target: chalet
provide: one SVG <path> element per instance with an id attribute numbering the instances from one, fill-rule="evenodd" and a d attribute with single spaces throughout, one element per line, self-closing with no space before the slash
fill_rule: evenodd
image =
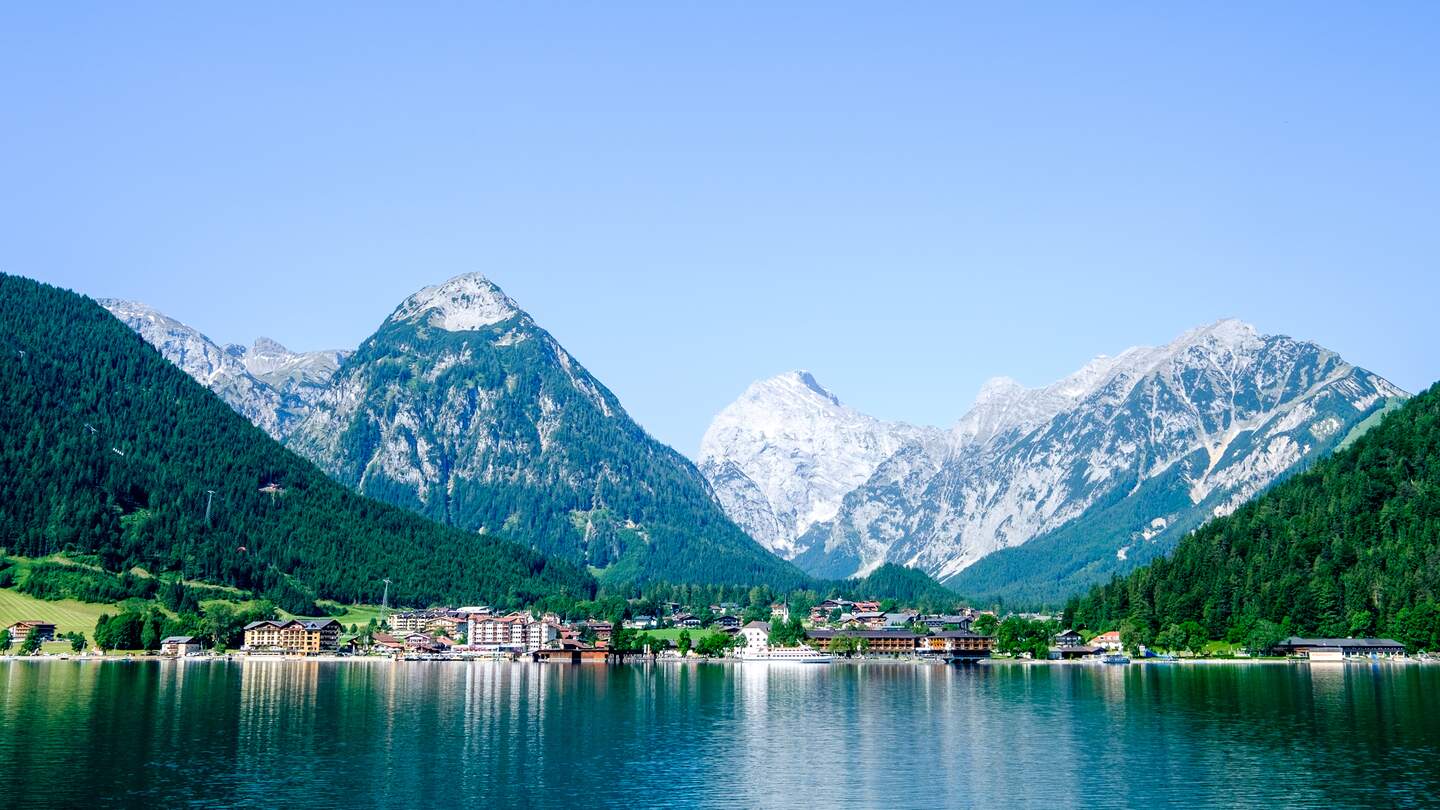
<path id="1" fill-rule="evenodd" d="M 880 602 L 876 601 L 858 601 L 853 603 L 853 610 L 863 612 L 873 612 L 880 611 Z"/>
<path id="2" fill-rule="evenodd" d="M 612 623 L 601 620 L 587 620 L 581 624 L 582 630 L 588 630 L 593 633 L 597 640 L 607 640 L 611 638 L 613 634 L 613 627 Z"/>
<path id="3" fill-rule="evenodd" d="M 770 616 L 773 618 L 778 618 L 784 621 L 788 622 L 790 618 L 790 611 L 788 607 L 788 603 L 778 603 L 770 605 Z"/>
<path id="4" fill-rule="evenodd" d="M 1084 644 L 1084 638 L 1079 632 L 1073 629 L 1067 629 L 1053 636 L 1054 645 L 1058 647 L 1077 647 Z"/>
<path id="5" fill-rule="evenodd" d="M 886 625 L 886 614 L 876 611 L 867 611 L 842 614 L 840 620 L 841 624 L 847 627 L 879 630 Z"/>
<path id="6" fill-rule="evenodd" d="M 449 615 L 442 615 L 432 618 L 425 626 L 425 631 L 435 635 L 442 635 L 455 638 L 468 629 L 468 617 L 464 619 Z"/>
<path id="7" fill-rule="evenodd" d="M 690 629 L 700 628 L 702 622 L 699 617 L 689 613 L 682 613 L 672 617 L 672 622 L 675 627 Z"/>
<path id="8" fill-rule="evenodd" d="M 631 619 L 624 622 L 624 627 L 628 629 L 643 630 L 656 629 L 659 625 L 658 619 L 653 616 L 643 615 L 641 616 L 636 616 Z"/>
<path id="9" fill-rule="evenodd" d="M 1341 660 L 1350 657 L 1378 657 L 1401 656 L 1405 654 L 1405 645 L 1391 639 L 1379 638 L 1319 638 L 1289 637 L 1273 648 L 1276 653 L 1288 655 L 1303 655 L 1312 661 Z"/>
<path id="10" fill-rule="evenodd" d="M 243 633 L 244 641 L 242 650 L 253 653 L 292 654 L 311 655 L 337 651 L 341 624 L 332 618 L 318 621 L 292 619 L 287 621 L 269 620 L 253 622 L 245 626 Z"/>
<path id="11" fill-rule="evenodd" d="M 11 625 L 7 628 L 13 643 L 18 644 L 24 641 L 32 629 L 36 632 L 38 639 L 43 642 L 55 641 L 56 627 L 53 623 L 33 620 L 21 620 Z"/>
<path id="12" fill-rule="evenodd" d="M 719 617 L 714 621 L 713 626 L 718 629 L 725 631 L 739 630 L 741 626 L 741 622 L 739 617 L 727 614 Z"/>
<path id="13" fill-rule="evenodd" d="M 836 610 L 844 612 L 853 612 L 856 607 L 855 603 L 844 599 L 827 599 L 812 607 L 810 614 L 810 619 L 813 624 L 827 621 L 830 615 Z M 872 609 L 878 611 L 878 604 Z"/>
<path id="14" fill-rule="evenodd" d="M 191 636 L 171 636 L 162 639 L 160 646 L 160 654 L 167 656 L 177 656 L 175 657 L 201 654 L 204 650 L 204 643 L 202 638 Z"/>

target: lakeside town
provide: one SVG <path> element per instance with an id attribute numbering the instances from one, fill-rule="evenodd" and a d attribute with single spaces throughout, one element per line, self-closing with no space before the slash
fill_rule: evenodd
<path id="1" fill-rule="evenodd" d="M 243 644 L 235 652 L 216 648 L 207 638 L 196 635 L 166 635 L 153 649 L 108 656 L 112 659 L 226 657 L 286 658 L 363 657 L 413 661 L 500 660 L 551 663 L 621 663 L 645 660 L 709 660 L 829 662 L 834 660 L 940 662 L 965 666 L 991 660 L 1125 664 L 1137 662 L 1301 660 L 1310 662 L 1381 661 L 1402 663 L 1440 661 L 1428 654 L 1408 655 L 1404 644 L 1387 638 L 1282 638 L 1261 649 L 1208 650 L 1203 638 L 1187 637 L 1183 629 L 1157 644 L 1137 644 L 1117 630 L 1095 633 L 1071 628 L 1057 629 L 1058 617 L 1042 614 L 997 615 L 995 611 L 962 608 L 951 614 L 921 613 L 887 603 L 828 598 L 800 612 L 781 602 L 763 606 L 717 603 L 700 610 L 667 601 L 653 614 L 567 620 L 555 613 L 499 612 L 486 605 L 385 611 L 362 626 L 330 618 L 265 618 L 243 625 Z M 82 631 L 39 620 L 19 620 L 0 630 L 0 653 L 8 654 L 19 639 L 19 656 L 58 659 L 106 657 L 106 650 L 88 643 Z M 69 641 L 69 652 L 44 652 L 44 645 Z"/>

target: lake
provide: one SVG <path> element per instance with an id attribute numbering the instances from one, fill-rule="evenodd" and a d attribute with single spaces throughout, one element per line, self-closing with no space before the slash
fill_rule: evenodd
<path id="1" fill-rule="evenodd" d="M 1201 805 L 1368 806 L 1420 805 L 1440 801 L 1440 665 L 1183 664 L 1116 667 L 1003 664 L 964 668 L 896 663 L 809 665 L 669 663 L 619 666 L 458 662 L 142 661 L 0 661 L 0 803 L 8 806 L 530 806 L 904 807 Z"/>

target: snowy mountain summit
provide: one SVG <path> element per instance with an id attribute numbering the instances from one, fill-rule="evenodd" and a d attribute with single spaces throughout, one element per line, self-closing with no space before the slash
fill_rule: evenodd
<path id="1" fill-rule="evenodd" d="M 520 308 L 496 285 L 480 273 L 469 273 L 454 277 L 441 284 L 425 287 L 404 300 L 390 319 L 400 321 L 414 321 L 423 319 L 431 326 L 450 331 L 474 331 L 500 323 L 522 314 Z"/>
<path id="2" fill-rule="evenodd" d="M 1225 514 L 1307 460 L 1336 446 L 1369 416 L 1406 395 L 1398 387 L 1313 343 L 1264 334 L 1242 321 L 1224 320 L 1186 332 L 1165 346 L 1132 348 L 1113 356 L 1099 356 L 1061 381 L 1034 389 L 1002 376 L 984 383 L 974 404 L 948 431 L 882 422 L 845 407 L 828 391 L 812 389 L 801 372 L 757 382 L 715 418 L 701 445 L 701 466 L 727 513 L 766 545 L 817 575 L 837 577 L 866 572 L 887 561 L 917 567 L 968 592 L 1051 597 L 1168 549 L 1178 537 L 1210 516 Z M 1049 591 L 1024 589 L 1041 580 Z"/>
<path id="3" fill-rule="evenodd" d="M 753 383 L 739 398 L 717 415 L 701 441 L 700 465 L 729 514 L 763 545 L 785 557 L 794 557 L 796 540 L 812 526 L 835 518 L 845 494 L 864 483 L 881 463 L 907 442 L 927 437 L 927 429 L 882 421 L 845 406 L 807 371 L 793 371 Z M 938 438 L 939 432 L 930 429 L 928 438 Z"/>

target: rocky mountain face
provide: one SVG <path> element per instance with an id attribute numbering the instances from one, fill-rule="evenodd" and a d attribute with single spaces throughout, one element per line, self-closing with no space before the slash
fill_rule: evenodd
<path id="1" fill-rule="evenodd" d="M 845 495 L 866 482 L 880 465 L 909 442 L 933 443 L 943 438 L 943 431 L 878 420 L 844 405 L 805 371 L 797 371 L 756 382 L 712 421 L 701 442 L 700 465 L 728 514 L 762 545 L 787 558 L 796 556 L 798 539 L 813 526 L 835 519 Z"/>
<path id="2" fill-rule="evenodd" d="M 796 584 L 804 575 L 749 539 L 719 508 L 704 477 L 689 460 L 649 436 L 627 414 L 617 399 L 508 296 L 484 277 L 473 273 L 424 289 L 407 298 L 345 364 L 288 437 L 286 444 L 353 489 L 453 525 L 521 540 L 545 552 L 583 563 L 612 581 L 662 580 Z"/>
<path id="3" fill-rule="evenodd" d="M 727 512 L 767 543 L 817 576 L 849 576 L 890 561 L 921 569 L 967 593 L 1050 599 L 1170 548 L 1180 535 L 1212 516 L 1227 514 L 1277 479 L 1332 448 L 1371 415 L 1405 394 L 1380 377 L 1351 365 L 1321 346 L 1283 336 L 1266 336 L 1238 321 L 1224 321 L 1188 332 L 1164 347 L 1130 349 L 1114 357 L 1099 357 L 1063 381 L 1033 390 L 1003 378 L 985 384 L 974 406 L 946 432 L 869 421 L 799 384 L 794 374 L 757 384 L 717 418 L 704 443 L 700 461 Z"/>
<path id="4" fill-rule="evenodd" d="M 291 428 L 304 418 L 350 352 L 336 350 L 295 353 L 269 338 L 259 337 L 250 348 L 232 344 L 222 347 L 197 330 L 141 303 L 115 299 L 102 299 L 99 303 L 162 353 L 166 358 L 221 397 L 228 405 L 275 438 L 283 440 Z"/>

